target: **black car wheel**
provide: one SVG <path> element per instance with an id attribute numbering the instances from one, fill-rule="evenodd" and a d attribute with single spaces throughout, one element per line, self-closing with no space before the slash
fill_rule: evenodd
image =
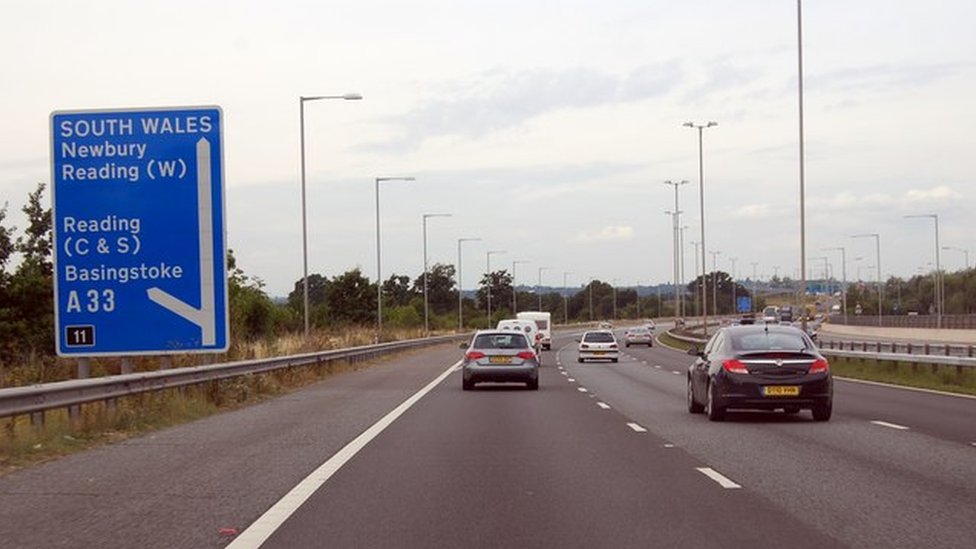
<path id="1" fill-rule="evenodd" d="M 831 417 L 832 413 L 832 401 L 829 401 L 825 404 L 815 405 L 812 409 L 812 415 L 814 420 L 822 422 L 828 421 Z"/>
<path id="2" fill-rule="evenodd" d="M 715 394 L 714 383 L 709 383 L 707 393 L 706 413 L 710 421 L 722 421 L 725 416 L 725 410 L 723 407 L 716 405 L 715 401 L 716 399 Z"/>
<path id="3" fill-rule="evenodd" d="M 612 358 L 611 361 L 613 363 L 617 363 L 618 361 L 618 359 L 616 358 Z"/>
<path id="4" fill-rule="evenodd" d="M 527 389 L 532 390 L 538 390 L 539 388 L 539 381 L 540 380 L 536 379 L 530 381 L 526 383 Z"/>
<path id="5" fill-rule="evenodd" d="M 462 389 L 466 391 L 471 390 L 474 388 L 474 383 L 471 381 L 462 379 Z"/>
<path id="6" fill-rule="evenodd" d="M 687 384 L 687 401 L 688 409 L 689 413 L 695 414 L 699 414 L 704 411 L 704 407 L 695 400 L 694 395 L 693 386 L 691 378 L 689 376 Z"/>
<path id="7" fill-rule="evenodd" d="M 585 360 L 581 357 L 578 357 L 577 360 L 578 363 L 583 363 L 584 361 Z"/>

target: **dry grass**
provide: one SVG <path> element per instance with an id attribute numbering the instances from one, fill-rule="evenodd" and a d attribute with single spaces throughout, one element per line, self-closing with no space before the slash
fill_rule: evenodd
<path id="1" fill-rule="evenodd" d="M 82 406 L 78 418 L 71 420 L 66 409 L 46 412 L 43 426 L 33 426 L 27 416 L 0 419 L 0 475 L 25 466 L 42 462 L 92 447 L 121 440 L 153 430 L 191 421 L 211 414 L 244 406 L 321 380 L 333 374 L 357 370 L 371 365 L 375 362 L 331 362 L 304 368 L 292 368 L 260 375 L 251 375 L 179 389 L 174 389 L 122 398 L 111 404 L 100 402 Z M 358 328 L 334 332 L 313 333 L 307 342 L 301 335 L 289 335 L 273 341 L 257 341 L 235 347 L 225 355 L 182 355 L 172 357 L 173 367 L 211 363 L 215 360 L 226 361 L 265 358 L 371 344 L 375 340 L 373 330 Z M 28 374 L 29 366 L 13 373 L 7 368 L 5 378 L 15 378 L 23 384 L 33 379 L 57 380 L 50 377 L 70 379 L 74 371 L 74 360 L 62 359 L 41 365 L 33 364 L 34 371 Z M 92 377 L 118 372 L 119 359 L 92 359 Z M 145 358 L 133 360 L 134 371 L 148 371 L 158 368 L 158 360 Z M 396 340 L 420 337 L 416 330 L 388 334 L 385 339 Z"/>

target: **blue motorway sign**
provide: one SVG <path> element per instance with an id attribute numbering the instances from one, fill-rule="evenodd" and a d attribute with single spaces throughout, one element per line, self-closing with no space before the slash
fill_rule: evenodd
<path id="1" fill-rule="evenodd" d="M 125 355 L 225 351 L 229 345 L 228 331 L 222 137 L 222 112 L 218 106 L 156 109 L 54 112 L 51 116 L 55 318 L 57 353 L 63 356 Z"/>
<path id="2" fill-rule="evenodd" d="M 736 308 L 738 313 L 746 313 L 752 311 L 752 300 L 751 296 L 737 296 Z"/>

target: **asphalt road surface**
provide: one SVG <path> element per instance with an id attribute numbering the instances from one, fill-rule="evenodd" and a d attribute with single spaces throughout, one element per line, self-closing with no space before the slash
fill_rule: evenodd
<path id="1" fill-rule="evenodd" d="M 3 547 L 207 547 L 373 547 L 927 547 L 972 547 L 976 505 L 976 400 L 838 380 L 833 420 L 815 424 L 807 414 L 730 413 L 727 422 L 712 423 L 685 410 L 685 371 L 691 357 L 662 347 L 626 349 L 619 363 L 577 363 L 572 334 L 556 336 L 552 352 L 545 352 L 539 392 L 512 385 L 483 385 L 464 393 L 454 366 L 462 351 L 447 346 L 398 357 L 369 369 L 334 377 L 309 388 L 260 404 L 0 477 L 0 539 Z"/>

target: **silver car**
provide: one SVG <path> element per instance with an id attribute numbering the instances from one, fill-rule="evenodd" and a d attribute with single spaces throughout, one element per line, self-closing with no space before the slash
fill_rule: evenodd
<path id="1" fill-rule="evenodd" d="M 626 330 L 624 336 L 626 348 L 632 345 L 646 345 L 650 347 L 653 346 L 653 333 L 646 327 L 634 327 Z"/>
<path id="2" fill-rule="evenodd" d="M 578 362 L 582 363 L 587 360 L 596 359 L 607 359 L 613 362 L 618 362 L 619 358 L 619 347 L 615 336 L 613 332 L 609 330 L 594 330 L 585 332 L 579 341 L 578 348 Z"/>
<path id="3" fill-rule="evenodd" d="M 478 382 L 524 382 L 529 390 L 539 390 L 539 359 L 534 347 L 523 332 L 511 330 L 483 330 L 477 332 L 468 345 L 462 344 L 466 350 L 462 365 L 462 390 L 471 390 Z"/>

